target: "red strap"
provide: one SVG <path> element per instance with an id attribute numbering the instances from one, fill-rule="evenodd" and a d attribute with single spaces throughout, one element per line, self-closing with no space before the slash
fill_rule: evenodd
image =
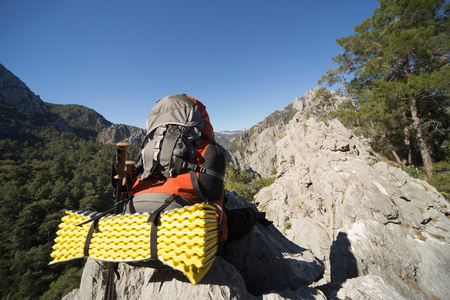
<path id="1" fill-rule="evenodd" d="M 206 120 L 205 126 L 204 133 L 208 134 L 210 137 L 214 138 L 214 131 L 212 126 L 210 122 L 209 116 L 206 110 L 206 107 L 198 100 L 190 96 L 186 95 L 189 98 L 197 105 L 201 113 L 202 118 Z"/>

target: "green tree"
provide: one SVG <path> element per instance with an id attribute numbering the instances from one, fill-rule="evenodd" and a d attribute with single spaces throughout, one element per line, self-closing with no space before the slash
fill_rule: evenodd
<path id="1" fill-rule="evenodd" d="M 275 177 L 263 178 L 256 178 L 254 173 L 243 170 L 238 170 L 235 166 L 228 162 L 225 175 L 225 189 L 229 190 L 229 191 L 238 193 L 241 197 L 250 202 L 254 201 L 254 196 L 263 188 L 271 185 L 275 181 Z"/>
<path id="2" fill-rule="evenodd" d="M 19 135 L 17 140 L 6 139 L 0 140 L 0 276 L 0 299 L 58 299 L 79 284 L 83 264 L 82 260 L 48 266 L 52 259 L 50 255 L 58 227 L 66 209 L 87 209 L 95 211 L 103 211 L 113 206 L 112 188 L 110 184 L 109 170 L 111 165 L 111 159 L 114 154 L 115 146 L 98 144 L 93 141 L 80 138 L 71 133 L 60 132 L 43 127 L 41 131 L 42 137 L 34 136 L 35 143 L 30 143 Z"/>
<path id="3" fill-rule="evenodd" d="M 386 146 L 397 161 L 411 162 L 416 156 L 420 159 L 428 177 L 432 177 L 432 162 L 441 159 L 442 146 L 450 133 L 449 102 L 448 88 L 450 84 L 449 55 L 450 45 L 448 37 L 449 29 L 448 14 L 450 7 L 446 0 L 379 0 L 379 6 L 371 17 L 354 27 L 355 35 L 338 39 L 337 43 L 344 49 L 344 53 L 332 58 L 340 66 L 335 70 L 330 70 L 319 80 L 319 84 L 342 84 L 343 90 L 352 103 L 352 109 L 348 112 L 356 115 L 358 126 L 362 127 L 365 134 L 371 138 L 372 142 L 382 148 Z M 418 152 L 414 152 L 413 145 L 417 146 Z"/>

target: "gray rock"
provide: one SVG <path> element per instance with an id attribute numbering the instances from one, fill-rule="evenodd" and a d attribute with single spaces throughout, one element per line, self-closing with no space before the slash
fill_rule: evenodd
<path id="1" fill-rule="evenodd" d="M 373 275 L 368 275 L 355 278 L 346 281 L 339 290 L 335 297 L 328 297 L 334 299 L 352 299 L 356 300 L 361 299 L 389 299 L 406 300 L 406 298 L 396 292 L 396 290 L 384 281 L 381 277 Z"/>
<path id="2" fill-rule="evenodd" d="M 314 256 L 309 249 L 302 248 L 286 239 L 273 225 L 265 226 L 258 224 L 253 230 L 245 236 L 227 244 L 221 257 L 217 258 L 209 272 L 200 283 L 194 287 L 182 273 L 171 269 L 167 270 L 135 267 L 120 263 L 118 267 L 119 278 L 114 281 L 114 290 L 118 299 L 145 299 L 151 297 L 151 299 L 259 299 L 287 299 L 291 297 L 303 299 L 325 299 L 323 293 L 317 289 L 308 286 L 321 277 L 323 270 L 323 263 Z M 64 298 L 65 300 L 76 299 L 102 299 L 105 292 L 107 277 L 107 268 L 106 264 L 88 258 L 83 274 L 80 288 L 72 292 Z M 228 206 L 235 208 L 251 205 L 236 194 L 227 192 Z"/>
<path id="3" fill-rule="evenodd" d="M 271 127 L 264 130 L 253 139 L 246 145 L 247 149 L 245 154 L 241 152 L 228 153 L 228 161 L 242 170 L 246 170 L 254 172 L 263 177 L 269 177 L 276 165 L 276 151 L 275 144 L 277 140 L 277 135 L 281 127 L 282 126 L 274 126 L 276 127 Z"/>
<path id="4" fill-rule="evenodd" d="M 448 266 L 450 251 L 449 239 L 450 235 L 449 204 L 437 191 L 426 182 L 412 178 L 400 169 L 383 162 L 376 163 L 376 158 L 370 155 L 371 150 L 336 120 L 325 123 L 310 119 L 306 120 L 299 115 L 283 128 L 285 136 L 277 141 L 277 179 L 272 185 L 263 189 L 254 197 L 259 209 L 266 211 L 268 217 L 287 238 L 303 248 L 311 250 L 314 255 L 324 262 L 325 267 L 324 278 L 312 286 L 333 285 L 338 290 L 343 282 L 371 275 L 382 280 L 369 277 L 356 282 L 356 287 L 370 283 L 370 295 L 389 295 L 391 299 L 400 296 L 409 299 L 447 298 L 450 293 L 448 285 L 450 275 Z M 342 296 L 361 298 L 354 289 L 351 293 L 346 290 Z"/>
<path id="5" fill-rule="evenodd" d="M 21 80 L 14 75 L 1 64 L 0 65 L 0 103 L 12 106 L 17 109 L 18 112 L 26 114 L 43 115 L 51 113 L 39 96 L 35 95 Z"/>
<path id="6" fill-rule="evenodd" d="M 128 125 L 118 124 L 114 124 L 104 129 L 98 134 L 97 141 L 98 142 L 106 144 L 115 144 L 119 142 L 123 142 L 128 143 L 137 147 L 141 147 L 141 146 L 146 135 L 146 130 L 136 127 Z"/>
<path id="7" fill-rule="evenodd" d="M 279 164 L 277 161 L 281 158 L 276 154 L 277 149 L 276 144 L 285 134 L 286 120 L 292 119 L 286 117 L 276 124 L 268 118 L 251 128 L 252 134 L 247 131 L 241 134 L 239 138 L 240 140 L 239 146 L 245 148 L 245 152 L 236 151 L 228 154 L 228 161 L 234 164 L 238 169 L 252 171 L 263 177 L 269 177 Z M 309 91 L 301 98 L 297 97 L 293 104 L 287 106 L 281 112 L 289 115 L 293 115 L 292 111 L 297 112 L 294 118 L 301 119 L 308 117 L 312 117 L 319 118 L 335 110 L 344 99 L 333 92 L 330 92 L 332 97 L 327 100 L 320 96 L 315 98 L 316 92 L 320 89 L 316 88 Z M 354 151 L 350 144 L 345 144 L 345 139 L 342 145 L 342 141 L 336 141 L 326 147 L 331 147 L 336 151 Z M 295 139 L 288 142 L 297 145 L 298 140 Z M 312 140 L 313 144 L 318 141 Z"/>

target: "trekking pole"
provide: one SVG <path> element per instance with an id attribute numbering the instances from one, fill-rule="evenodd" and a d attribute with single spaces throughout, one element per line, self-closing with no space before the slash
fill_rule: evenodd
<path id="1" fill-rule="evenodd" d="M 115 161 L 117 173 L 114 177 L 116 181 L 115 194 L 115 214 L 119 214 L 123 212 L 123 203 L 121 203 L 123 196 L 123 186 L 126 185 L 126 168 L 127 160 L 126 162 L 127 150 L 130 144 L 126 143 L 117 143 L 117 149 Z M 114 290 L 114 275 L 117 271 L 118 263 L 109 262 L 108 265 L 108 274 L 104 299 L 109 300 L 115 299 Z"/>
<path id="2" fill-rule="evenodd" d="M 116 183 L 116 189 L 115 198 L 117 207 L 115 213 L 118 214 L 123 212 L 123 205 L 117 205 L 122 199 L 123 193 L 123 188 L 126 184 L 126 165 L 128 162 L 126 161 L 127 151 L 129 144 L 127 143 L 117 143 L 116 165 L 117 175 L 113 178 L 117 180 Z"/>
<path id="3" fill-rule="evenodd" d="M 133 171 L 135 163 L 135 161 L 128 161 L 128 159 L 125 163 L 125 171 L 128 178 L 131 178 L 133 177 Z M 123 185 L 124 185 L 128 184 L 127 179 L 127 178 L 124 178 L 123 181 Z"/>

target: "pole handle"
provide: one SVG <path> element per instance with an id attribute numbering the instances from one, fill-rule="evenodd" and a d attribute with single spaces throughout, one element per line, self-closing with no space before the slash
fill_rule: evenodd
<path id="1" fill-rule="evenodd" d="M 133 178 L 132 174 L 134 167 L 135 163 L 136 162 L 127 160 L 125 163 L 125 172 L 128 174 L 129 178 Z M 123 185 L 126 185 L 126 178 L 123 178 Z"/>
<path id="2" fill-rule="evenodd" d="M 117 143 L 118 150 L 117 153 L 116 162 L 117 174 L 114 179 L 121 179 L 125 178 L 125 168 L 126 164 L 127 150 L 130 144 L 126 143 Z"/>

